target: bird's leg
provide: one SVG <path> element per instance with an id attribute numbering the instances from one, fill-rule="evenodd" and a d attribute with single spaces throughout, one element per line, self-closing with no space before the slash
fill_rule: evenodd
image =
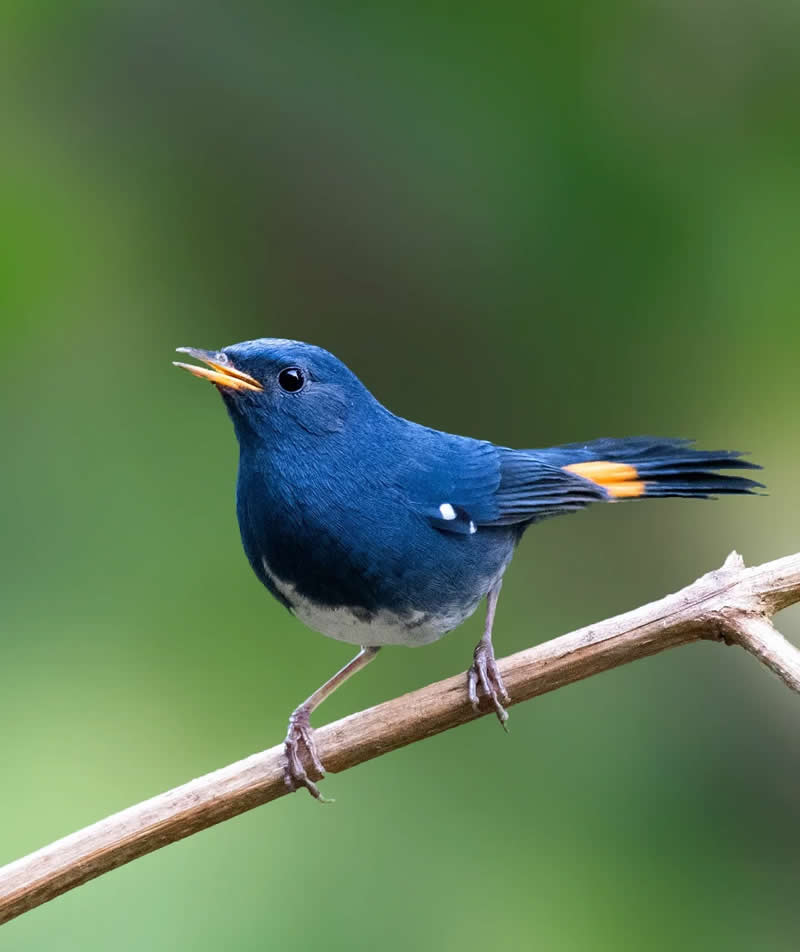
<path id="1" fill-rule="evenodd" d="M 316 785 L 309 777 L 303 762 L 300 747 L 305 748 L 314 770 L 318 773 L 320 778 L 324 777 L 325 771 L 317 753 L 310 724 L 310 715 L 321 703 L 352 675 L 367 665 L 379 651 L 379 647 L 362 647 L 358 654 L 346 665 L 319 688 L 291 714 L 289 721 L 288 730 L 284 745 L 287 762 L 283 772 L 285 781 L 291 792 L 303 785 L 317 800 L 324 801 Z"/>
<path id="2" fill-rule="evenodd" d="M 495 659 L 492 641 L 492 630 L 497 603 L 502 585 L 502 579 L 487 593 L 487 612 L 484 633 L 474 652 L 473 663 L 468 672 L 468 694 L 474 710 L 479 711 L 479 691 L 491 701 L 498 719 L 505 729 L 508 714 L 501 701 L 508 703 L 510 699 Z"/>

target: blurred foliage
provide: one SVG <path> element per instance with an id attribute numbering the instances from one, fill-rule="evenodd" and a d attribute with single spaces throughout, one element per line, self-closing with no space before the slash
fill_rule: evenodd
<path id="1" fill-rule="evenodd" d="M 290 709 L 348 657 L 349 649 L 305 630 L 263 592 L 241 556 L 233 510 L 234 437 L 214 393 L 170 368 L 175 345 L 219 346 L 254 336 L 289 336 L 320 343 L 343 357 L 391 409 L 432 425 L 519 446 L 643 432 L 698 437 L 704 446 L 749 449 L 766 467 L 769 498 L 606 507 L 537 527 L 524 542 L 504 590 L 495 639 L 503 654 L 676 589 L 739 548 L 751 564 L 797 550 L 800 155 L 800 7 L 792 0 L 665 0 L 512 4 L 127 4 L 6 0 L 0 12 L 0 304 L 3 453 L 0 709 L 4 774 L 0 863 L 123 807 L 279 740 Z M 800 921 L 796 900 L 800 766 L 797 701 L 739 652 L 703 644 L 607 674 L 514 710 L 508 738 L 487 720 L 326 781 L 333 808 L 293 796 L 132 864 L 6 926 L 2 948 L 32 950 L 486 949 L 794 949 Z M 425 651 L 390 650 L 323 708 L 322 721 L 465 668 L 481 624 L 479 619 Z M 781 628 L 798 641 L 798 613 L 786 612 Z"/>

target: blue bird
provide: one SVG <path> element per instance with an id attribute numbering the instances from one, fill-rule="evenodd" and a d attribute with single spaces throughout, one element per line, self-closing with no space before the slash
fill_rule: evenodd
<path id="1" fill-rule="evenodd" d="M 509 697 L 494 658 L 492 628 L 503 576 L 525 529 L 542 519 L 582 509 L 591 503 L 666 496 L 709 498 L 712 494 L 751 493 L 762 485 L 739 475 L 719 475 L 718 469 L 759 469 L 732 451 L 696 451 L 687 440 L 642 437 L 598 440 L 543 449 L 517 450 L 420 426 L 388 411 L 341 361 L 322 348 L 291 340 L 259 339 L 212 351 L 178 348 L 204 364 L 175 364 L 216 385 L 232 420 L 240 448 L 237 493 L 237 514 L 244 550 L 257 577 L 296 618 L 329 637 L 360 646 L 359 654 L 292 712 L 285 744 L 287 785 L 293 790 L 302 787 L 322 799 L 308 767 L 325 776 L 313 739 L 309 716 L 321 702 L 354 673 L 367 665 L 384 645 L 424 646 L 460 625 L 487 599 L 486 625 L 467 676 L 468 695 L 476 711 L 483 696 L 504 724 Z"/>

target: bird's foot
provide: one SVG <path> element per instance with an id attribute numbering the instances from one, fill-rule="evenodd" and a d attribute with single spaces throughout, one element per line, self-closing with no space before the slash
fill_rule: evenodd
<path id="1" fill-rule="evenodd" d="M 473 708 L 477 713 L 480 705 L 480 695 L 487 697 L 491 702 L 500 723 L 505 729 L 508 718 L 508 714 L 502 702 L 508 703 L 510 699 L 495 659 L 491 639 L 484 637 L 478 644 L 474 652 L 473 663 L 467 674 L 469 698 Z"/>
<path id="2" fill-rule="evenodd" d="M 304 786 L 312 796 L 321 802 L 333 802 L 322 796 L 315 782 L 309 777 L 303 761 L 303 750 L 307 754 L 314 771 L 319 775 L 318 779 L 325 777 L 325 770 L 319 758 L 313 736 L 313 731 L 310 725 L 310 712 L 303 706 L 299 706 L 290 717 L 287 734 L 284 744 L 286 763 L 284 770 L 284 779 L 289 790 L 293 792 Z"/>

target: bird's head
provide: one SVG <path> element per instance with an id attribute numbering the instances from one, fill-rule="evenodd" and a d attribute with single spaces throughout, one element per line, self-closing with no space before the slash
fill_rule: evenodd
<path id="1" fill-rule="evenodd" d="M 376 403 L 361 382 L 341 361 L 324 349 L 297 341 L 266 338 L 230 345 L 219 351 L 209 351 L 188 347 L 177 348 L 206 366 L 179 362 L 175 365 L 213 383 L 222 395 L 234 424 L 240 442 L 244 447 L 256 442 L 271 442 L 282 437 L 290 439 L 304 433 L 322 435 L 341 431 L 353 409 Z"/>

